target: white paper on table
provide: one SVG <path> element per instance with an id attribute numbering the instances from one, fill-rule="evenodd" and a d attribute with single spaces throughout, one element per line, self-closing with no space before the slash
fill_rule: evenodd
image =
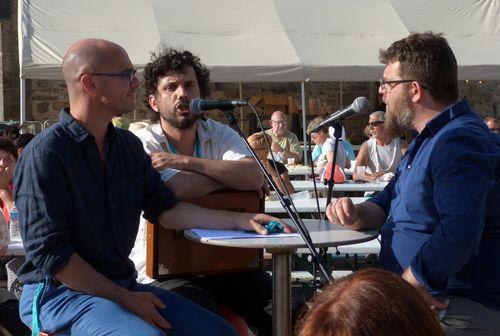
<path id="1" fill-rule="evenodd" d="M 250 232 L 235 230 L 219 230 L 197 229 L 191 229 L 192 232 L 199 236 L 201 240 L 205 241 L 213 239 L 230 239 L 253 238 L 286 237 L 296 237 L 301 236 L 297 233 L 274 233 L 266 235 L 262 235 L 256 232 Z"/>

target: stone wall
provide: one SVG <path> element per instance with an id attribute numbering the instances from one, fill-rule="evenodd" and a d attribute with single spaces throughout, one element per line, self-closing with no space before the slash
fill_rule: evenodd
<path id="1" fill-rule="evenodd" d="M 17 1 L 10 0 L 11 14 L 9 20 L 0 21 L 0 72 L 2 80 L 0 82 L 0 120 L 19 120 L 19 81 L 17 31 Z M 64 81 L 26 80 L 26 104 L 27 120 L 41 121 L 57 119 L 61 108 L 69 103 Z M 307 104 L 312 97 L 318 105 L 329 105 L 333 111 L 349 104 L 358 96 L 364 96 L 370 99 L 376 110 L 377 98 L 377 88 L 376 83 L 359 82 L 342 82 L 342 90 L 343 102 L 340 101 L 340 82 L 323 82 L 319 83 L 307 82 L 305 88 Z M 469 99 L 475 110 L 482 115 L 500 116 L 499 106 L 500 102 L 500 81 L 460 81 L 460 97 Z M 300 83 L 241 83 L 241 93 L 243 100 L 258 96 L 289 97 L 300 106 L 301 102 L 301 88 Z M 237 83 L 212 84 L 212 98 L 240 98 L 240 89 Z M 346 125 L 348 136 L 354 144 L 360 143 L 363 139 L 362 131 L 366 123 L 367 117 L 359 117 L 346 121 Z M 148 118 L 148 113 L 142 103 L 143 90 L 138 90 L 136 112 L 128 114 L 127 118 L 139 120 Z M 256 123 L 249 110 L 245 109 L 243 115 L 243 129 L 246 134 L 255 129 Z M 301 116 L 291 113 L 289 125 L 294 131 L 301 134 Z M 269 118 L 273 106 L 265 106 L 261 104 L 258 108 L 259 115 L 263 118 Z M 207 116 L 226 122 L 223 113 L 211 112 Z M 308 121 L 315 117 L 309 114 L 307 117 Z M 236 117 L 241 118 L 238 111 Z"/>

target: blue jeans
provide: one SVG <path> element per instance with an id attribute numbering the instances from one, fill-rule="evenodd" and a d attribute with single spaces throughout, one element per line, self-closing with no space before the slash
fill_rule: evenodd
<path id="1" fill-rule="evenodd" d="M 235 330 L 226 321 L 192 302 L 174 293 L 161 289 L 131 281 L 125 286 L 132 291 L 138 291 L 151 292 L 161 299 L 167 307 L 158 311 L 172 325 L 172 329 L 167 331 L 161 330 L 148 323 L 116 303 L 104 298 L 83 294 L 73 290 L 64 285 L 55 285 L 53 281 L 47 279 L 38 300 L 39 322 L 40 330 L 50 333 L 65 331 L 73 335 L 135 335 L 154 336 L 167 334 L 172 336 L 189 335 L 225 335 L 236 336 Z M 24 285 L 19 307 L 21 319 L 26 325 L 31 326 L 33 301 L 37 284 Z"/>

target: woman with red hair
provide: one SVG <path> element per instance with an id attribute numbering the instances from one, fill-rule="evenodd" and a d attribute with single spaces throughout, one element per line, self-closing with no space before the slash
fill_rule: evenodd
<path id="1" fill-rule="evenodd" d="M 417 291 L 407 282 L 395 274 L 379 269 L 364 269 L 334 282 L 315 298 L 312 306 L 299 325 L 299 336 L 402 336 L 445 336 L 434 314 L 423 300 Z"/>

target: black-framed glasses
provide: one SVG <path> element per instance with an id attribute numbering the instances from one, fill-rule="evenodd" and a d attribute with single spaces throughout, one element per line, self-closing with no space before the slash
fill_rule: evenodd
<path id="1" fill-rule="evenodd" d="M 131 85 L 133 81 L 137 72 L 137 69 L 131 69 L 120 72 L 116 72 L 102 73 L 96 72 L 98 73 L 91 73 L 91 75 L 96 76 L 118 77 L 127 77 L 129 81 L 129 82 Z"/>
<path id="2" fill-rule="evenodd" d="M 372 122 L 368 122 L 368 125 L 371 127 L 375 127 L 381 124 L 384 124 L 384 121 L 376 121 Z"/>
<path id="3" fill-rule="evenodd" d="M 380 79 L 379 82 L 381 90 L 386 92 L 390 92 L 393 88 L 399 84 L 404 83 L 416 82 L 420 84 L 420 85 L 423 89 L 427 89 L 426 87 L 419 82 L 415 80 L 411 79 L 392 80 L 388 80 Z"/>

